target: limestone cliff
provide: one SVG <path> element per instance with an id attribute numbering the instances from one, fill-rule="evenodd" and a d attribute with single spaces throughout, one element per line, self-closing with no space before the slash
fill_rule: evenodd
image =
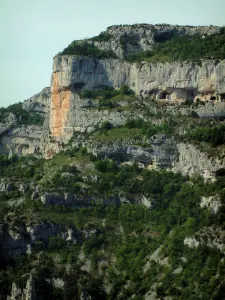
<path id="1" fill-rule="evenodd" d="M 197 27 L 189 26 L 172 26 L 164 24 L 159 25 L 139 24 L 134 25 L 112 26 L 98 36 L 82 41 L 73 41 L 79 46 L 85 43 L 97 51 L 110 51 L 113 55 L 106 57 L 96 57 L 92 54 L 78 55 L 65 54 L 66 50 L 55 56 L 53 62 L 53 71 L 51 83 L 50 128 L 51 133 L 53 137 L 70 136 L 75 126 L 78 131 L 84 131 L 84 127 L 79 123 L 84 123 L 84 119 L 90 119 L 87 115 L 82 115 L 79 121 L 76 119 L 79 114 L 76 106 L 78 99 L 76 92 L 87 90 L 95 90 L 107 86 L 117 89 L 126 84 L 140 98 L 146 98 L 163 99 L 173 103 L 177 101 L 199 101 L 208 102 L 212 101 L 216 103 L 216 108 L 206 109 L 199 109 L 198 114 L 205 117 L 214 116 L 222 116 L 221 111 L 225 109 L 223 104 L 217 109 L 218 103 L 224 100 L 225 88 L 225 63 L 223 59 L 218 60 L 208 59 L 203 60 L 197 63 L 192 61 L 186 61 L 167 63 L 151 63 L 146 61 L 136 62 L 132 63 L 126 60 L 127 55 L 138 53 L 145 51 L 152 51 L 154 45 L 167 40 L 175 36 L 199 36 L 202 40 L 208 36 L 217 36 L 222 32 L 220 27 L 208 26 L 201 26 Z M 99 120 L 93 111 L 93 116 L 92 120 Z M 89 128 L 88 123 L 85 128 Z"/>
<path id="2" fill-rule="evenodd" d="M 158 98 L 177 99 L 188 99 L 203 94 L 208 94 L 213 95 L 216 93 L 221 94 L 225 93 L 225 61 L 202 61 L 202 67 L 192 62 L 159 63 L 155 64 L 144 62 L 140 63 L 130 63 L 116 59 L 95 60 L 94 58 L 88 58 L 72 56 L 55 56 L 53 63 L 53 75 L 52 86 L 54 83 L 55 73 L 58 73 L 58 84 L 60 89 L 75 89 L 79 85 L 88 90 L 97 89 L 103 86 L 111 86 L 118 89 L 123 84 L 127 85 L 138 95 L 145 97 L 150 96 L 155 94 Z M 161 93 L 165 91 L 164 95 Z"/>
<path id="3" fill-rule="evenodd" d="M 118 58 L 107 58 L 101 59 L 89 56 L 75 55 L 58 55 L 54 57 L 51 84 L 51 88 L 46 88 L 38 94 L 25 101 L 22 107 L 28 111 L 36 111 L 47 114 L 43 127 L 31 126 L 19 126 L 8 131 L 11 125 L 7 123 L 2 125 L 3 131 L 1 153 L 25 155 L 29 154 L 42 155 L 50 159 L 54 154 L 62 150 L 64 145 L 73 137 L 74 132 L 91 132 L 101 127 L 102 122 L 106 121 L 115 126 L 122 126 L 129 119 L 141 118 L 148 122 L 154 122 L 152 115 L 179 117 L 185 116 L 189 117 L 214 118 L 225 116 L 225 60 L 203 60 L 199 63 L 188 61 L 168 63 L 151 63 L 146 61 L 130 63 L 124 59 L 128 54 L 149 50 L 160 40 L 166 40 L 176 35 L 193 36 L 199 35 L 203 39 L 208 36 L 220 35 L 221 27 L 207 27 L 177 26 L 140 24 L 136 25 L 115 26 L 109 27 L 103 35 L 107 37 L 101 41 L 98 36 L 85 41 L 101 50 L 112 50 Z M 206 163 L 208 155 L 204 155 L 192 145 L 178 142 L 172 136 L 172 139 L 163 139 L 160 147 L 166 150 L 162 156 L 162 151 L 145 149 L 149 162 L 153 162 L 156 167 L 160 166 L 187 173 L 203 172 L 205 178 L 211 178 L 218 168 L 223 168 L 223 161 Z M 97 90 L 103 87 L 108 86 L 118 89 L 125 84 L 137 95 L 132 104 L 121 99 L 115 109 L 98 109 L 98 99 L 83 99 L 79 93 L 85 90 Z M 96 154 L 105 153 L 105 156 L 121 151 L 132 159 L 140 156 L 140 150 L 134 144 L 124 145 L 114 145 L 113 150 L 104 144 L 95 146 L 95 142 L 77 140 L 77 145 L 87 146 Z M 185 101 L 192 103 L 202 101 L 205 105 L 187 106 L 181 106 Z M 163 105 L 153 106 L 152 99 L 156 101 L 164 101 Z M 174 151 L 170 151 L 167 140 L 172 141 Z M 181 130 L 186 131 L 180 123 Z M 149 117 L 145 111 L 151 112 Z"/>

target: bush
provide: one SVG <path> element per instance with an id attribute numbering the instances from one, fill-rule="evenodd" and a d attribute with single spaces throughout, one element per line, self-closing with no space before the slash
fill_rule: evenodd
<path id="1" fill-rule="evenodd" d="M 120 93 L 123 95 L 133 95 L 134 93 L 127 85 L 123 84 L 120 89 Z"/>
<path id="2" fill-rule="evenodd" d="M 104 130 L 108 130 L 112 128 L 113 126 L 109 121 L 105 121 L 101 123 L 100 128 L 100 129 Z"/>
<path id="3" fill-rule="evenodd" d="M 110 50 L 107 51 L 101 50 L 94 45 L 93 43 L 89 43 L 85 41 L 73 41 L 71 44 L 60 53 L 58 54 L 63 55 L 77 55 L 82 56 L 93 57 L 99 59 L 112 58 L 116 58 L 116 56 L 114 52 Z"/>
<path id="4" fill-rule="evenodd" d="M 99 35 L 94 37 L 90 39 L 91 41 L 102 42 L 106 42 L 110 41 L 111 37 L 112 39 L 112 34 L 111 36 L 108 32 L 101 32 Z"/>
<path id="5" fill-rule="evenodd" d="M 143 134 L 147 136 L 149 138 L 158 133 L 171 133 L 171 128 L 172 127 L 165 123 L 161 125 L 157 125 L 146 122 L 143 120 L 139 118 L 137 119 L 128 119 L 125 124 L 124 126 L 128 128 L 140 128 L 142 133 Z"/>
<path id="6" fill-rule="evenodd" d="M 118 167 L 116 163 L 112 160 L 105 159 L 107 160 L 96 160 L 98 161 L 94 162 L 95 166 L 96 169 L 101 172 L 112 172 L 118 170 Z"/>
<path id="7" fill-rule="evenodd" d="M 52 250 L 61 250 L 64 246 L 65 248 L 66 242 L 61 236 L 57 236 L 55 237 L 51 237 L 49 240 L 49 249 Z"/>
<path id="8" fill-rule="evenodd" d="M 96 90 L 86 90 L 81 92 L 80 94 L 81 98 L 96 99 L 98 99 L 98 107 L 102 108 L 106 107 L 111 108 L 116 107 L 118 106 L 116 102 L 117 101 L 113 101 L 113 97 L 121 95 L 121 99 L 124 96 L 130 95 L 134 95 L 134 92 L 126 85 L 122 85 L 120 89 L 117 90 L 112 87 L 109 86 L 105 86 L 100 89 Z"/>
<path id="9" fill-rule="evenodd" d="M 212 128 L 208 127 L 202 128 L 198 128 L 193 131 L 192 131 L 186 135 L 189 139 L 195 140 L 197 141 L 210 143 L 214 146 L 220 145 L 225 143 L 225 125 L 220 125 Z"/>

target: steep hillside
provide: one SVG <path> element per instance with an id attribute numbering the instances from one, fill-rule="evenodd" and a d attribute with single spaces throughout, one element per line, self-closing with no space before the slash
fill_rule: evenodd
<path id="1" fill-rule="evenodd" d="M 225 41 L 224 28 L 211 26 L 206 27 L 137 24 L 112 26 L 94 38 L 73 42 L 53 59 L 53 70 L 50 88 L 45 88 L 38 94 L 23 102 L 0 109 L 0 299 L 14 300 L 19 299 L 84 299 L 225 299 L 225 223 L 225 180 Z"/>

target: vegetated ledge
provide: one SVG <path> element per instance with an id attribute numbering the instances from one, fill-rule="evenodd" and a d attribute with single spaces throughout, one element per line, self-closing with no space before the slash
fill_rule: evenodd
<path id="1" fill-rule="evenodd" d="M 73 41 L 70 45 L 57 55 L 75 55 L 87 57 L 93 57 L 97 59 L 104 59 L 113 58 L 117 58 L 116 54 L 111 50 L 102 50 L 97 47 L 92 43 L 90 43 L 86 41 Z"/>
<path id="2" fill-rule="evenodd" d="M 154 45 L 152 51 L 144 51 L 125 56 L 126 60 L 130 62 L 142 61 L 155 62 L 164 62 L 187 61 L 195 61 L 200 62 L 203 60 L 219 60 L 225 58 L 225 31 L 223 30 L 221 34 L 217 36 L 209 36 L 204 38 L 199 35 L 189 36 L 175 36 L 169 39 L 164 42 L 160 42 Z"/>
<path id="3" fill-rule="evenodd" d="M 188 28 L 184 26 L 154 25 L 141 24 L 136 27 L 136 25 L 126 26 L 111 26 L 106 31 L 102 32 L 97 36 L 84 40 L 73 41 L 70 45 L 63 50 L 59 55 L 75 55 L 92 57 L 99 59 L 115 58 L 119 57 L 131 62 L 141 61 L 158 62 L 191 61 L 195 61 L 200 62 L 201 59 L 225 59 L 225 27 L 215 27 L 215 30 L 209 33 L 202 29 L 203 27 L 193 27 Z M 146 37 L 146 32 L 151 33 L 152 37 Z M 143 29 L 144 33 L 139 30 Z M 184 28 L 183 32 L 180 28 Z M 190 32 L 190 28 L 194 29 Z M 137 27 L 139 31 L 137 33 Z"/>

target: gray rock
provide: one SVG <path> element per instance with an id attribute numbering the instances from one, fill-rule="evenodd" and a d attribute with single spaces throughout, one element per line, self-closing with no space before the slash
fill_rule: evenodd
<path id="1" fill-rule="evenodd" d="M 209 247 L 211 248 L 215 248 L 221 251 L 222 253 L 225 249 L 225 231 L 222 229 L 218 227 L 212 226 L 208 227 L 204 227 L 202 228 L 192 236 L 186 237 L 185 237 L 184 241 L 184 245 L 186 245 L 191 248 L 196 248 L 200 246 L 200 245 L 204 245 Z"/>
<path id="2" fill-rule="evenodd" d="M 0 191 L 7 192 L 14 191 L 16 188 L 14 184 L 10 182 L 4 181 L 5 180 L 1 181 L 0 182 Z"/>
<path id="3" fill-rule="evenodd" d="M 201 208 L 207 207 L 205 208 L 210 208 L 214 214 L 218 214 L 218 211 L 219 213 L 221 206 L 222 208 L 222 204 L 219 197 L 217 196 L 203 197 L 202 195 L 201 199 L 201 203 L 200 204 Z"/>
<path id="4" fill-rule="evenodd" d="M 19 289 L 15 283 L 12 283 L 11 294 L 10 296 L 7 296 L 7 300 L 22 300 L 22 290 L 20 288 Z"/>
<path id="5" fill-rule="evenodd" d="M 38 199 L 39 195 L 39 192 L 38 191 L 34 191 L 32 194 L 31 198 L 33 199 L 31 200 L 35 200 Z"/>
<path id="6" fill-rule="evenodd" d="M 212 35 L 220 33 L 220 27 L 198 26 L 184 26 L 162 25 L 138 24 L 133 25 L 127 25 L 111 26 L 107 28 L 106 32 L 111 36 L 110 40 L 106 42 L 90 41 L 90 43 L 94 43 L 94 45 L 102 50 L 108 51 L 110 50 L 116 54 L 119 58 L 123 58 L 125 54 L 128 55 L 136 52 L 143 51 L 152 50 L 152 46 L 157 42 L 157 37 L 164 36 L 172 36 L 173 34 L 180 35 L 195 35 L 195 34 L 203 36 Z M 120 41 L 121 37 L 127 44 L 123 46 Z"/>
<path id="7" fill-rule="evenodd" d="M 75 196 L 72 194 L 65 193 L 64 196 L 64 200 L 66 205 L 74 205 L 75 203 Z"/>
<path id="8" fill-rule="evenodd" d="M 191 176 L 195 174 L 201 174 L 205 180 L 206 181 L 210 180 L 214 180 L 216 170 L 221 169 L 219 168 L 224 168 L 225 161 L 224 160 L 220 160 L 217 158 L 212 157 L 208 157 L 207 153 L 205 153 L 196 148 L 197 147 L 191 144 L 179 143 L 178 142 L 177 147 L 179 155 L 178 159 L 174 162 L 174 166 L 173 170 L 177 172 L 177 171 L 182 173 L 184 175 L 189 175 Z"/>
<path id="9" fill-rule="evenodd" d="M 46 113 L 48 112 L 50 106 L 51 94 L 50 87 L 46 87 L 39 93 L 24 101 L 23 104 L 22 108 L 27 111 L 29 112 L 33 112 Z"/>
<path id="10" fill-rule="evenodd" d="M 115 59 L 95 60 L 91 58 L 78 57 L 74 56 L 55 56 L 53 64 L 53 69 L 52 88 L 55 81 L 54 80 L 57 76 L 57 88 L 60 90 L 67 89 L 79 82 L 83 82 L 83 89 L 91 90 L 103 86 L 111 86 L 118 89 L 122 84 L 126 84 L 137 94 L 146 97 L 152 94 L 156 91 L 165 91 L 164 95 L 171 95 L 172 98 L 187 99 L 192 95 L 197 95 L 199 93 L 210 92 L 214 95 L 215 91 L 221 94 L 225 92 L 225 81 L 224 77 L 225 71 L 225 62 L 221 60 L 220 62 L 211 60 L 203 61 L 201 67 L 195 63 L 191 62 L 157 63 L 155 64 L 146 62 L 136 63 L 130 63 Z"/>
<path id="11" fill-rule="evenodd" d="M 65 202 L 64 195 L 63 195 L 59 193 L 53 192 L 55 193 L 45 193 L 45 194 L 41 196 L 41 202 L 46 205 L 63 205 Z"/>
<path id="12" fill-rule="evenodd" d="M 29 186 L 28 185 L 24 183 L 20 183 L 18 188 L 20 192 L 23 192 L 21 193 L 26 194 L 29 189 Z"/>
<path id="13" fill-rule="evenodd" d="M 24 300 L 22 299 L 29 300 L 36 300 L 36 293 L 34 280 L 32 275 L 31 274 L 29 278 L 27 281 L 25 289 L 23 290 L 17 287 L 18 286 L 14 283 L 12 283 L 11 294 L 11 295 L 7 297 L 7 300 Z"/>
<path id="14" fill-rule="evenodd" d="M 24 291 L 25 299 L 28 300 L 36 300 L 36 295 L 35 284 L 32 274 L 31 274 L 29 279 L 28 280 L 26 284 L 26 287 Z"/>

